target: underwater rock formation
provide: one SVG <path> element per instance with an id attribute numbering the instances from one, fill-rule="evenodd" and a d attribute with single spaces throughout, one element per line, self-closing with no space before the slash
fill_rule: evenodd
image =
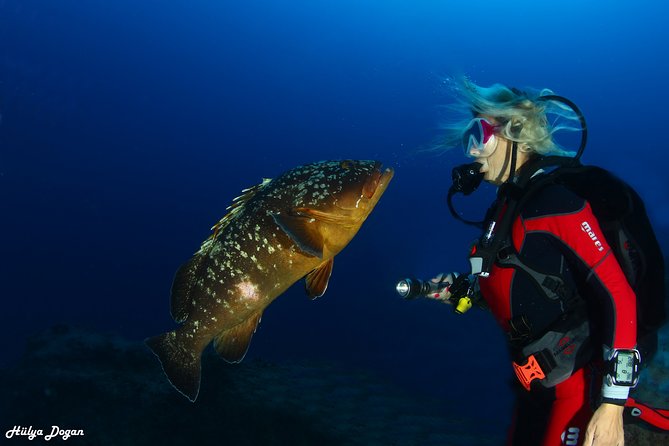
<path id="1" fill-rule="evenodd" d="M 658 351 L 650 363 L 643 370 L 639 384 L 630 395 L 636 399 L 653 407 L 665 409 L 669 409 L 669 325 L 665 325 L 659 332 Z M 652 446 L 669 445 L 669 433 L 661 433 L 650 430 L 645 426 L 625 425 L 625 446 Z"/>
<path id="2" fill-rule="evenodd" d="M 485 431 L 488 420 L 470 420 L 446 413 L 442 405 L 416 398 L 371 374 L 318 362 L 272 363 L 255 360 L 239 365 L 229 365 L 210 352 L 204 355 L 202 394 L 196 403 L 187 402 L 166 380 L 155 357 L 141 342 L 132 342 L 116 336 L 87 332 L 65 326 L 57 326 L 29 339 L 23 359 L 14 367 L 0 371 L 0 429 L 3 435 L 15 427 L 42 429 L 47 436 L 55 424 L 62 429 L 83 430 L 84 436 L 70 437 L 68 443 L 76 445 L 175 445 L 179 444 L 218 445 L 415 445 L 426 446 L 503 444 L 504 433 Z M 645 372 L 634 397 L 657 407 L 669 408 L 669 326 L 660 332 L 660 351 Z M 629 424 L 626 428 L 626 446 L 669 445 L 669 435 Z"/>
<path id="3" fill-rule="evenodd" d="M 76 445 L 174 445 L 178 444 L 219 445 L 475 445 L 500 444 L 501 436 L 483 432 L 474 423 L 445 413 L 432 402 L 420 401 L 369 374 L 313 362 L 271 364 L 257 360 L 238 365 L 229 365 L 211 353 L 204 354 L 202 392 L 197 402 L 191 404 L 167 382 L 155 357 L 142 343 L 129 341 L 118 337 L 86 332 L 65 326 L 58 326 L 30 339 L 23 359 L 14 367 L 0 371 L 0 415 L 2 434 L 17 426 L 43 430 L 47 436 L 54 424 L 64 429 L 83 430 L 84 436 L 68 438 L 67 442 Z"/>

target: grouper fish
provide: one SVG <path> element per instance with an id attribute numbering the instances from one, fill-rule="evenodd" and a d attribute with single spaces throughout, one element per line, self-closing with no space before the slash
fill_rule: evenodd
<path id="1" fill-rule="evenodd" d="M 192 258 L 178 269 L 171 288 L 171 316 L 180 326 L 173 331 L 147 339 L 146 343 L 158 357 L 171 384 L 191 401 L 195 401 L 200 389 L 201 354 L 212 340 L 216 351 L 228 362 L 235 363 L 243 359 L 266 307 L 298 280 L 305 277 L 306 292 L 311 299 L 325 294 L 333 267 L 333 259 L 354 237 L 385 191 L 394 174 L 392 169 L 383 169 L 378 161 L 345 160 L 312 163 L 295 168 L 272 180 L 264 179 L 261 184 L 246 190 L 228 208 L 228 213 L 212 228 L 212 232 Z"/>

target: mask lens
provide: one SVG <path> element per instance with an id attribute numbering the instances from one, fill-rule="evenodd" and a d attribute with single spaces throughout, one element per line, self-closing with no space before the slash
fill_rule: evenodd
<path id="1" fill-rule="evenodd" d="M 485 145 L 493 135 L 496 127 L 484 118 L 474 118 L 464 130 L 462 140 L 465 151 L 465 155 L 471 157 L 481 157 L 484 153 Z"/>

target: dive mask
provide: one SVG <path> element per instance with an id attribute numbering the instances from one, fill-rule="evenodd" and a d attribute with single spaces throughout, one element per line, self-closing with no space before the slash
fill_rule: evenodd
<path id="1" fill-rule="evenodd" d="M 493 152 L 496 146 L 493 144 L 495 131 L 500 127 L 493 124 L 485 118 L 478 117 L 471 120 L 463 132 L 462 141 L 466 156 L 477 158 L 490 156 Z"/>

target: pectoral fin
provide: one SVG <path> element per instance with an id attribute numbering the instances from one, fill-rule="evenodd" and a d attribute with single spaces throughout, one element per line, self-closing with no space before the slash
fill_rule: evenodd
<path id="1" fill-rule="evenodd" d="M 305 286 L 308 296 L 312 299 L 322 296 L 326 291 L 333 268 L 333 258 L 332 258 L 325 262 L 324 262 L 315 269 L 310 272 L 305 278 Z"/>
<path id="2" fill-rule="evenodd" d="M 319 230 L 313 219 L 300 215 L 292 215 L 281 213 L 283 214 L 272 214 L 275 222 L 293 241 L 302 251 L 315 257 L 323 258 L 323 239 Z"/>
<path id="3" fill-rule="evenodd" d="M 261 319 L 262 311 L 259 311 L 242 323 L 232 328 L 219 333 L 214 340 L 214 347 L 218 354 L 227 361 L 233 363 L 237 363 L 242 361 L 248 350 L 253 334 L 254 334 Z"/>
<path id="4" fill-rule="evenodd" d="M 308 208 L 295 208 L 293 212 L 297 215 L 316 220 L 326 223 L 342 225 L 349 222 L 350 218 L 344 215 L 337 214 L 333 213 L 328 213 Z"/>

